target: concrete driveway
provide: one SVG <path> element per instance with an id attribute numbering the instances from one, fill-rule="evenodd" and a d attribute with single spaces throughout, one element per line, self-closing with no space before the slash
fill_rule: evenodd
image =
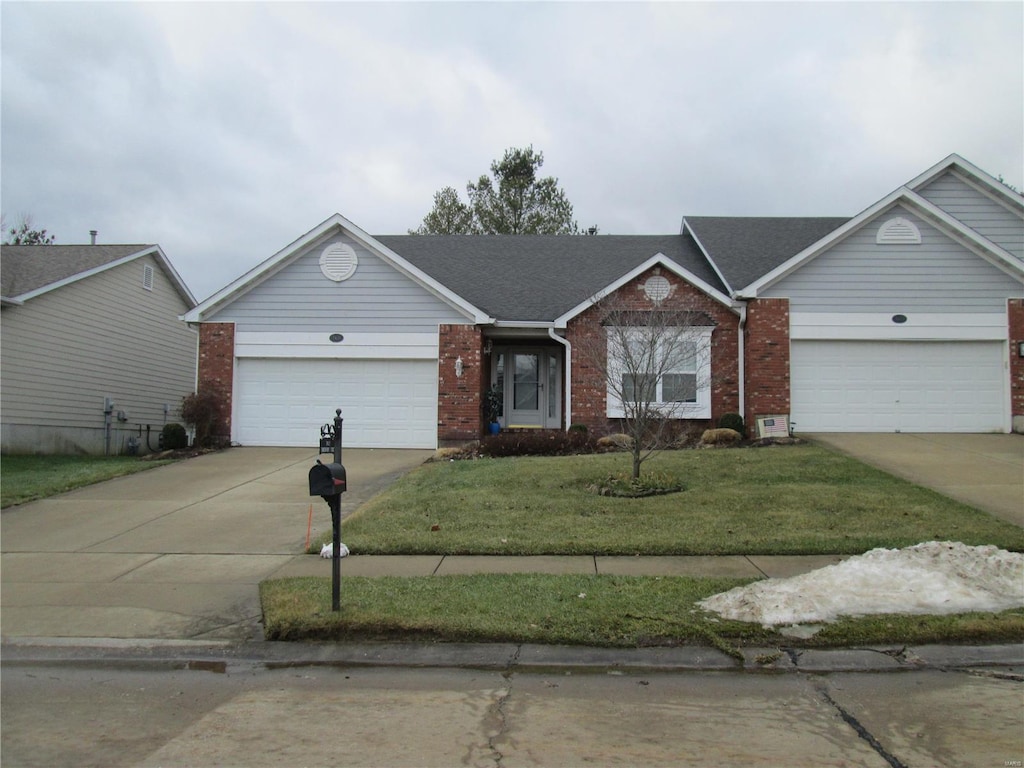
<path id="1" fill-rule="evenodd" d="M 257 585 L 303 555 L 310 504 L 313 509 L 313 537 L 331 528 L 329 511 L 322 499 L 308 497 L 308 471 L 317 458 L 313 449 L 237 448 L 142 472 L 3 511 L 0 520 L 2 607 L 0 630 L 4 639 L 19 637 L 172 638 L 202 640 L 241 640 L 262 638 Z M 431 450 L 347 449 L 344 454 L 350 490 L 343 498 L 343 515 L 431 456 Z M 324 560 L 324 575 L 330 575 L 329 561 Z"/>
<path id="2" fill-rule="evenodd" d="M 1024 434 L 966 434 L 848 433 L 808 435 L 808 439 L 831 447 L 856 459 L 975 507 L 1014 524 L 1024 527 Z"/>

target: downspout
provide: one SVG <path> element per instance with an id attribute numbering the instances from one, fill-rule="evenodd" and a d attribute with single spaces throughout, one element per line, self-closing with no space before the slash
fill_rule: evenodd
<path id="1" fill-rule="evenodd" d="M 556 334 L 554 327 L 548 327 L 548 333 L 549 337 L 565 347 L 565 363 L 564 367 L 565 385 L 565 410 L 564 417 L 565 431 L 568 431 L 571 424 L 572 405 L 572 393 L 571 378 L 572 368 L 571 357 L 572 349 L 571 344 L 567 339 Z"/>
<path id="2" fill-rule="evenodd" d="M 747 305 L 744 300 L 740 306 L 740 320 L 738 326 L 738 394 L 739 398 L 738 413 L 746 422 L 745 409 L 745 327 L 747 320 Z"/>

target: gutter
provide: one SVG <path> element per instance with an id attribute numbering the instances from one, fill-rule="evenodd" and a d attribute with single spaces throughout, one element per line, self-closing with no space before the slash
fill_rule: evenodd
<path id="1" fill-rule="evenodd" d="M 740 318 L 738 326 L 738 354 L 737 358 L 738 366 L 738 413 L 746 423 L 745 408 L 745 325 L 747 321 L 747 305 L 745 301 L 739 305 L 740 313 Z"/>
<path id="2" fill-rule="evenodd" d="M 572 405 L 572 350 L 571 343 L 565 338 L 558 335 L 553 327 L 548 327 L 548 333 L 549 337 L 560 344 L 565 348 L 565 362 L 564 366 L 565 386 L 565 396 L 564 423 L 565 431 L 568 431 L 571 425 Z"/>

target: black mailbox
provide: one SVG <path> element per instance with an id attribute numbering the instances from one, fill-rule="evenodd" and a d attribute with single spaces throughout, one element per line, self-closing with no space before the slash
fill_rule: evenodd
<path id="1" fill-rule="evenodd" d="M 336 463 L 323 464 L 319 461 L 309 470 L 309 496 L 332 496 L 339 495 L 347 490 L 346 485 L 346 471 L 343 465 Z"/>

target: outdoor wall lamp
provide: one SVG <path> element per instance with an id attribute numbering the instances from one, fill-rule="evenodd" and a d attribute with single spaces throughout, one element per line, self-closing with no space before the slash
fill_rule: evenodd
<path id="1" fill-rule="evenodd" d="M 1019 343 L 1018 341 L 1018 355 L 1020 358 L 1024 358 L 1024 341 L 1020 341 Z"/>
<path id="2" fill-rule="evenodd" d="M 455 373 L 457 378 L 461 378 L 463 374 L 464 368 L 464 364 L 460 355 L 455 362 Z"/>

